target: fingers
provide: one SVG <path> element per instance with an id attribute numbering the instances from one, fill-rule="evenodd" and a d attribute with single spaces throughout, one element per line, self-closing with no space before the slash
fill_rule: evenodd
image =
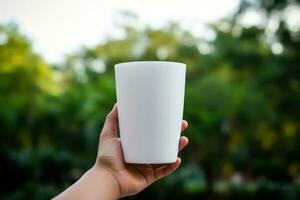
<path id="1" fill-rule="evenodd" d="M 188 143 L 188 138 L 184 136 L 182 136 L 181 138 L 180 136 L 179 145 L 179 153 Z M 182 123 L 181 127 L 181 131 L 184 131 L 188 126 L 188 122 L 185 120 L 183 120 Z"/>
<path id="2" fill-rule="evenodd" d="M 188 122 L 186 120 L 182 120 L 181 131 L 184 131 L 188 126 Z"/>
<path id="3" fill-rule="evenodd" d="M 102 130 L 101 137 L 102 138 L 108 139 L 109 138 L 117 137 L 118 127 L 118 116 L 117 105 L 116 103 L 110 113 L 106 116 L 106 119 Z"/>
<path id="4" fill-rule="evenodd" d="M 170 174 L 176 170 L 179 166 L 181 162 L 181 159 L 179 158 L 177 158 L 176 162 L 165 166 L 160 168 L 157 168 L 154 170 L 155 180 L 157 180 Z"/>
<path id="5" fill-rule="evenodd" d="M 173 172 L 178 168 L 181 162 L 181 159 L 179 158 L 177 158 L 176 162 L 171 164 L 159 167 L 157 167 L 154 171 L 155 177 L 156 175 L 156 180 L 157 180 L 172 173 Z M 184 149 L 184 148 L 188 143 L 189 141 L 187 137 L 185 136 L 181 136 L 179 142 L 179 152 Z M 181 131 L 184 131 L 188 126 L 188 122 L 185 120 L 182 121 Z"/>
<path id="6" fill-rule="evenodd" d="M 181 138 L 180 136 L 179 146 L 179 150 L 178 150 L 179 152 L 184 149 L 187 145 L 189 141 L 187 137 L 183 136 Z M 155 169 L 161 168 L 168 165 L 164 164 L 152 164 L 151 166 Z"/>
<path id="7" fill-rule="evenodd" d="M 179 153 L 183 148 L 184 150 L 184 148 L 188 143 L 189 141 L 187 137 L 183 136 L 181 138 L 180 136 L 179 147 Z"/>

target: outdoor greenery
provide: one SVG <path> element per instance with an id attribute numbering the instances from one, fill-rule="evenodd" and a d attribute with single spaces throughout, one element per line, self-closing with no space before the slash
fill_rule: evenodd
<path id="1" fill-rule="evenodd" d="M 19 31 L 16 24 L 0 25 L 0 166 L 1 176 L 0 199 L 50 199 L 76 180 L 94 163 L 97 151 L 99 133 L 106 115 L 116 101 L 114 75 L 114 64 L 125 61 L 142 60 L 167 60 L 183 62 L 187 64 L 185 107 L 184 117 L 189 123 L 189 127 L 185 133 L 190 139 L 190 144 L 180 155 L 183 161 L 179 171 L 156 183 L 141 193 L 129 199 L 300 199 L 300 36 L 299 27 L 290 27 L 284 16 L 288 6 L 299 6 L 299 1 L 277 0 L 263 1 L 242 1 L 239 10 L 232 16 L 207 26 L 211 38 L 196 37 L 177 23 L 171 22 L 161 29 L 155 29 L 148 27 L 137 29 L 133 20 L 121 26 L 125 36 L 121 38 L 108 37 L 106 42 L 87 48 L 82 48 L 75 53 L 66 56 L 64 63 L 59 65 L 51 65 L 46 63 L 43 58 L 33 51 L 31 41 Z M 250 9 L 257 9 L 265 15 L 265 21 L 254 26 L 243 26 L 239 20 Z M 273 23 L 278 19 L 278 26 L 271 28 L 268 24 Z"/>

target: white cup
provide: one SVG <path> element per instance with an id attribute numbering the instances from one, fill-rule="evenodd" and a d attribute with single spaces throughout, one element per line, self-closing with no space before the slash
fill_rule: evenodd
<path id="1" fill-rule="evenodd" d="M 184 101 L 185 79 L 186 65 L 182 63 L 159 61 L 142 61 L 138 62 L 132 62 L 122 63 L 115 65 L 115 72 L 118 112 L 120 136 L 124 159 L 126 163 L 156 164 L 157 163 L 172 163 L 176 161 L 178 153 L 178 148 L 180 136 L 183 113 Z"/>

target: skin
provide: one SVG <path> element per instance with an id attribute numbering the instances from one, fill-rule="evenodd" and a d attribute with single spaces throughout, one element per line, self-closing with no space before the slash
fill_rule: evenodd
<path id="1" fill-rule="evenodd" d="M 75 183 L 54 199 L 82 199 L 101 200 L 116 199 L 138 193 L 156 181 L 174 172 L 179 166 L 182 160 L 178 157 L 175 163 L 167 164 L 130 164 L 124 163 L 120 139 L 118 136 L 118 114 L 116 103 L 111 112 L 107 115 L 100 137 L 97 158 L 94 166 L 89 170 Z M 179 152 L 188 144 L 188 138 L 182 135 L 179 142 Z M 189 124 L 184 120 L 183 120 L 181 130 L 185 130 Z"/>

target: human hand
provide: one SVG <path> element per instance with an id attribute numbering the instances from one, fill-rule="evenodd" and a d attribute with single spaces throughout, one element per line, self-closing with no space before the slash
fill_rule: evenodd
<path id="1" fill-rule="evenodd" d="M 151 184 L 159 179 L 168 175 L 173 172 L 179 167 L 181 161 L 178 157 L 175 163 L 167 164 L 128 164 L 124 162 L 121 146 L 120 138 L 118 138 L 118 116 L 116 103 L 112 110 L 107 116 L 100 136 L 98 152 L 97 159 L 95 164 L 93 168 L 96 171 L 105 171 L 112 175 L 111 177 L 115 183 L 116 189 L 119 194 L 119 198 L 122 197 L 135 194 L 141 191 Z M 188 144 L 188 138 L 182 135 L 179 142 L 179 152 Z M 188 124 L 184 119 L 182 125 L 182 131 L 187 128 Z"/>

